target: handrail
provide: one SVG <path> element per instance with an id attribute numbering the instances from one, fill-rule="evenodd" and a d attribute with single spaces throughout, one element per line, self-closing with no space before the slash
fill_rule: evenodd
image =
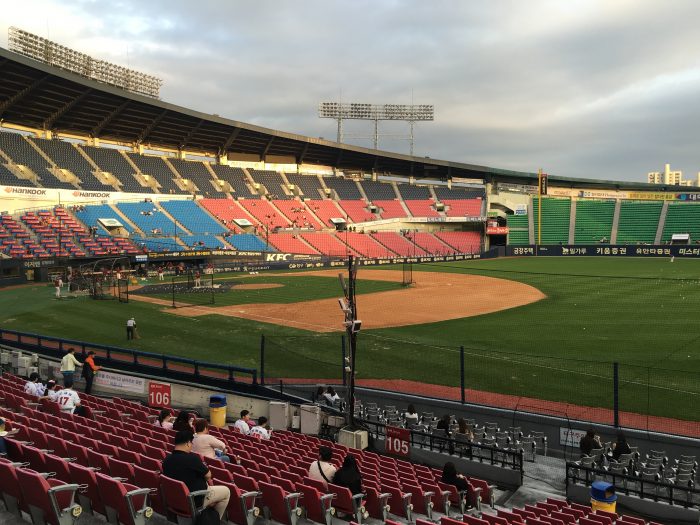
<path id="1" fill-rule="evenodd" d="M 486 462 L 492 465 L 497 465 L 519 471 L 522 477 L 524 473 L 524 456 L 522 448 L 518 449 L 502 449 L 496 446 L 486 445 L 476 442 L 468 442 L 458 441 L 451 437 L 433 435 L 432 433 L 409 429 L 410 435 L 410 443 L 412 447 L 423 448 L 427 446 L 428 450 L 437 450 L 442 453 L 447 453 L 475 461 Z M 371 427 L 374 426 L 374 436 L 386 436 L 386 423 L 355 418 L 357 422 L 362 424 L 372 432 Z"/>
<path id="2" fill-rule="evenodd" d="M 581 482 L 587 486 L 597 479 L 604 478 L 609 478 L 615 487 L 618 494 L 632 495 L 645 499 L 651 498 L 655 501 L 662 501 L 677 505 L 681 505 L 687 508 L 699 508 L 696 495 L 700 495 L 700 490 L 692 484 L 682 485 L 673 483 L 663 479 L 655 480 L 644 479 L 640 476 L 614 473 L 596 466 L 591 467 L 582 465 L 576 462 L 566 462 L 566 486 L 574 485 Z"/>
<path id="3" fill-rule="evenodd" d="M 180 375 L 190 375 L 199 380 L 202 376 L 222 379 L 236 382 L 236 373 L 250 376 L 253 385 L 257 385 L 257 369 L 244 367 L 192 360 L 187 358 L 154 353 L 75 340 L 61 338 L 0 328 L 0 342 L 15 343 L 60 357 L 70 346 L 84 355 L 90 350 L 95 351 L 106 365 L 122 365 L 126 364 L 176 373 Z M 203 369 L 210 370 L 215 374 L 202 373 Z"/>

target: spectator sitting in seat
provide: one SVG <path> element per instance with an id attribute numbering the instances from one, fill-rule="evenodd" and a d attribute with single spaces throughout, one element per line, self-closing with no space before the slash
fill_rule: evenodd
<path id="1" fill-rule="evenodd" d="M 73 388 L 73 383 L 72 379 L 65 380 L 64 388 L 57 393 L 56 400 L 61 412 L 73 414 L 80 406 L 80 398 Z"/>
<path id="2" fill-rule="evenodd" d="M 52 379 L 47 382 L 46 389 L 46 396 L 51 402 L 56 402 L 57 397 L 60 390 L 59 386 L 57 385 L 55 380 Z"/>
<path id="3" fill-rule="evenodd" d="M 173 423 L 173 430 L 178 431 L 189 430 L 193 432 L 192 419 L 190 415 L 185 409 L 179 412 L 177 417 Z"/>
<path id="4" fill-rule="evenodd" d="M 598 435 L 597 436 L 595 432 L 592 428 L 587 431 L 586 435 L 581 438 L 580 443 L 580 448 L 581 454 L 586 456 L 590 456 L 593 449 L 603 448 L 603 446 Z"/>
<path id="5" fill-rule="evenodd" d="M 312 396 L 312 401 L 319 403 L 323 402 L 325 393 L 325 388 L 322 386 L 318 386 L 316 391 L 313 397 Z"/>
<path id="6" fill-rule="evenodd" d="M 404 412 L 404 417 L 406 421 L 406 426 L 414 425 L 418 423 L 419 416 L 413 404 L 409 404 L 407 409 L 405 413 Z"/>
<path id="7" fill-rule="evenodd" d="M 450 426 L 451 422 L 451 416 L 446 414 L 439 420 L 436 426 L 436 429 L 441 429 L 445 431 L 445 433 L 449 435 Z"/>
<path id="8" fill-rule="evenodd" d="M 250 418 L 248 410 L 242 410 L 240 413 L 240 418 L 234 423 L 234 427 L 241 433 L 245 435 L 250 435 L 250 426 L 249 422 Z"/>
<path id="9" fill-rule="evenodd" d="M 463 474 L 457 473 L 456 468 L 453 462 L 448 462 L 444 464 L 441 480 L 442 484 L 443 483 L 455 486 L 458 491 L 467 491 L 469 487 L 467 480 Z"/>
<path id="10" fill-rule="evenodd" d="M 629 445 L 623 432 L 621 430 L 617 435 L 617 439 L 613 446 L 612 456 L 614 460 L 619 461 L 620 456 L 623 454 L 631 454 L 631 449 Z"/>
<path id="11" fill-rule="evenodd" d="M 308 474 L 309 478 L 322 482 L 326 488 L 328 484 L 333 479 L 336 472 L 336 467 L 330 462 L 332 458 L 332 449 L 326 446 L 319 446 L 319 458 L 310 465 Z"/>
<path id="12" fill-rule="evenodd" d="M 356 494 L 362 493 L 362 480 L 361 475 L 357 466 L 356 460 L 353 455 L 348 454 L 345 458 L 342 466 L 335 474 L 332 479 L 332 483 L 335 485 L 346 487 L 350 490 L 353 495 Z"/>
<path id="13" fill-rule="evenodd" d="M 226 443 L 209 434 L 209 425 L 206 419 L 199 418 L 195 422 L 195 432 L 192 451 L 201 455 L 212 459 L 217 458 L 225 462 L 230 462 L 230 457 L 225 454 L 226 450 Z"/>
<path id="14" fill-rule="evenodd" d="M 168 430 L 173 429 L 173 418 L 170 409 L 162 409 L 157 419 L 154 423 L 155 426 L 163 428 Z"/>
<path id="15" fill-rule="evenodd" d="M 39 381 L 39 374 L 36 372 L 32 372 L 30 375 L 28 380 L 24 387 L 24 391 L 25 393 L 33 396 L 40 397 L 43 395 L 43 385 Z"/>
<path id="16" fill-rule="evenodd" d="M 333 388 L 329 386 L 323 396 L 325 398 L 326 402 L 329 406 L 336 406 L 340 401 L 339 395 L 335 392 Z"/>
<path id="17" fill-rule="evenodd" d="M 271 429 L 269 429 L 269 424 L 267 418 L 263 416 L 258 418 L 257 425 L 251 428 L 250 433 L 251 436 L 260 439 L 269 440 L 271 436 Z"/>
<path id="18" fill-rule="evenodd" d="M 472 441 L 474 437 L 473 432 L 468 428 L 465 418 L 460 417 L 458 421 L 458 429 L 456 434 L 467 436 L 468 440 Z"/>
<path id="19" fill-rule="evenodd" d="M 203 498 L 196 498 L 195 504 L 199 506 L 214 507 L 221 519 L 227 507 L 230 496 L 230 491 L 228 487 L 208 484 L 212 477 L 210 471 L 197 454 L 191 453 L 194 437 L 191 430 L 177 431 L 174 441 L 174 451 L 163 460 L 162 469 L 163 475 L 184 482 L 190 492 L 202 490 L 208 490 L 207 495 Z"/>

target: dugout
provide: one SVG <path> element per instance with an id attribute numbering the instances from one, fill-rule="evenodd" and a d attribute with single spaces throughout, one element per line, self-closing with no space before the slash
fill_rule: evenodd
<path id="1" fill-rule="evenodd" d="M 0 287 L 22 284 L 28 280 L 27 273 L 24 272 L 22 262 L 15 259 L 0 259 Z"/>

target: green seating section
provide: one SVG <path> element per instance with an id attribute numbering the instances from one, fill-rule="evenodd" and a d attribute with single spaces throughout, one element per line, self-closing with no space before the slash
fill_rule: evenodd
<path id="1" fill-rule="evenodd" d="M 529 241 L 529 235 L 527 230 L 514 230 L 510 229 L 508 237 L 508 245 L 526 245 L 530 244 Z"/>
<path id="2" fill-rule="evenodd" d="M 542 228 L 541 244 L 557 244 L 561 243 L 568 244 L 570 217 L 570 211 L 571 203 L 570 199 L 546 198 L 542 198 L 542 212 L 541 216 Z M 538 240 L 538 197 L 533 197 L 533 203 L 532 208 L 534 223 L 535 237 L 534 239 L 536 244 Z"/>
<path id="3" fill-rule="evenodd" d="M 507 215 L 507 225 L 509 228 L 508 244 L 513 245 L 529 245 L 528 220 L 528 215 Z"/>
<path id="4" fill-rule="evenodd" d="M 663 204 L 661 201 L 635 201 L 621 200 L 620 212 L 616 242 L 618 244 L 627 244 L 650 243 L 654 242 L 657 229 Z"/>
<path id="5" fill-rule="evenodd" d="M 609 200 L 602 200 L 584 199 L 576 201 L 575 234 L 575 244 L 597 244 L 604 236 L 609 242 L 611 235 L 615 206 L 615 201 Z"/>
<path id="6" fill-rule="evenodd" d="M 690 234 L 692 243 L 700 239 L 700 203 L 674 203 L 669 203 L 662 238 L 662 242 L 668 241 L 674 233 L 686 233 Z"/>

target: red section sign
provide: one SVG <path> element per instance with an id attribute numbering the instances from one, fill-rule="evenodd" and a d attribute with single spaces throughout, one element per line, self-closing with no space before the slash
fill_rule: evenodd
<path id="1" fill-rule="evenodd" d="M 410 457 L 410 430 L 396 427 L 386 426 L 386 453 L 406 457 Z"/>
<path id="2" fill-rule="evenodd" d="M 505 226 L 506 227 L 501 227 L 495 226 L 497 227 L 487 227 L 487 234 L 490 235 L 507 235 L 509 232 L 509 227 Z"/>
<path id="3" fill-rule="evenodd" d="M 155 407 L 170 408 L 171 404 L 171 384 L 150 382 L 149 385 L 149 406 Z"/>

